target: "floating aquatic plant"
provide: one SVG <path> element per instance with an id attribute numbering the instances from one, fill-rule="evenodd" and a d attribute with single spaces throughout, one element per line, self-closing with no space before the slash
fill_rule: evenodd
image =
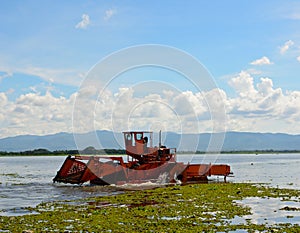
<path id="1" fill-rule="evenodd" d="M 251 216 L 251 208 L 235 202 L 248 197 L 271 198 L 280 198 L 280 200 L 289 200 L 294 202 L 299 201 L 300 191 L 295 190 L 272 188 L 261 185 L 222 183 L 216 184 L 199 184 L 183 186 L 176 186 L 147 190 L 131 191 L 127 191 L 122 194 L 111 196 L 103 196 L 72 201 L 42 203 L 34 208 L 29 208 L 30 211 L 38 212 L 40 214 L 9 217 L 0 217 L 0 231 L 17 232 L 27 231 L 38 232 L 159 232 L 222 232 L 242 230 L 249 231 L 262 231 L 295 232 L 300 230 L 299 224 L 273 224 L 272 226 L 265 224 L 256 224 L 251 221 L 252 218 L 246 219 L 242 216 Z M 245 220 L 243 222 L 235 221 L 231 221 L 238 217 Z M 291 208 L 287 206 L 285 209 Z"/>

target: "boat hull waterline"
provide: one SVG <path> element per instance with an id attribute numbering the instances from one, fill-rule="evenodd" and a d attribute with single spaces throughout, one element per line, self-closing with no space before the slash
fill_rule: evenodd
<path id="1" fill-rule="evenodd" d="M 232 174 L 230 166 L 226 164 L 194 164 L 179 162 L 176 161 L 176 149 L 172 148 L 167 148 L 159 143 L 158 147 L 152 147 L 152 132 L 141 132 L 134 131 L 130 132 L 124 132 L 124 136 L 127 158 L 126 163 L 122 157 L 114 156 L 84 156 L 78 155 L 68 156 L 62 166 L 52 181 L 57 182 L 76 184 L 82 184 L 88 182 L 99 185 L 108 185 L 113 184 L 120 185 L 130 183 L 138 184 L 139 183 L 152 182 L 156 183 L 160 182 L 169 183 L 183 183 L 181 184 L 207 182 L 209 176 L 223 176 L 224 180 Z M 150 135 L 150 146 L 148 146 L 148 137 L 144 135 Z"/>

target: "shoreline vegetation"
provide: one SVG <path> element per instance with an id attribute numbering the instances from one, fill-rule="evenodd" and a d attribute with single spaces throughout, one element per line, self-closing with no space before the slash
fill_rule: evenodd
<path id="1" fill-rule="evenodd" d="M 123 193 L 77 200 L 67 201 L 58 201 L 39 204 L 35 207 L 25 208 L 28 214 L 20 216 L 0 216 L 0 230 L 4 232 L 128 232 L 226 232 L 233 231 L 264 232 L 299 232 L 300 226 L 297 221 L 293 221 L 294 215 L 299 216 L 300 208 L 293 208 L 291 203 L 300 202 L 300 190 L 272 188 L 261 184 L 231 183 L 210 183 L 206 184 L 195 184 L 183 186 L 178 185 L 141 190 L 119 190 Z M 268 223 L 269 218 L 265 218 L 262 222 L 255 219 L 251 207 L 241 203 L 246 198 L 272 199 L 277 200 L 285 207 L 275 206 L 274 212 L 283 212 L 285 216 L 283 222 L 273 223 Z M 101 186 L 84 186 L 81 188 L 96 192 L 101 192 Z M 269 217 L 272 218 L 272 212 Z"/>
<path id="2" fill-rule="evenodd" d="M 0 151 L 0 156 L 52 156 L 75 155 L 126 155 L 126 150 L 124 149 L 96 149 L 93 147 L 88 147 L 83 150 L 60 150 L 50 151 L 46 149 L 42 148 L 32 150 L 20 151 L 14 152 Z M 217 152 L 193 151 L 177 151 L 177 154 L 204 154 L 211 153 L 211 154 L 215 153 L 226 154 L 277 154 L 300 153 L 300 150 L 275 150 L 269 149 L 267 150 L 234 150 Z"/>

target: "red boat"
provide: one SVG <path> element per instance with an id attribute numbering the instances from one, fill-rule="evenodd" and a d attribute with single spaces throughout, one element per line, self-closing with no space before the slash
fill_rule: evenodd
<path id="1" fill-rule="evenodd" d="M 153 148 L 153 132 L 130 131 L 132 132 L 123 132 L 124 136 L 127 158 L 125 162 L 122 156 L 85 156 L 81 155 L 75 156 L 68 156 L 62 166 L 53 180 L 55 182 L 59 182 L 75 184 L 81 184 L 87 182 L 100 185 L 133 183 L 156 182 L 164 178 L 164 182 L 171 183 L 182 182 L 183 184 L 190 183 L 195 183 L 207 181 L 207 177 L 212 175 L 219 176 L 224 176 L 224 179 L 231 174 L 230 166 L 223 164 L 194 164 L 179 162 L 176 159 L 176 148 L 167 148 L 161 145 L 161 132 L 159 135 L 159 145 Z"/>

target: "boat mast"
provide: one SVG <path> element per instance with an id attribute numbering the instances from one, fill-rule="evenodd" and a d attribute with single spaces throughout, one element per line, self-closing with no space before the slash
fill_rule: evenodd
<path id="1" fill-rule="evenodd" d="M 162 145 L 161 142 L 161 129 L 159 132 L 159 147 L 160 149 Z"/>

